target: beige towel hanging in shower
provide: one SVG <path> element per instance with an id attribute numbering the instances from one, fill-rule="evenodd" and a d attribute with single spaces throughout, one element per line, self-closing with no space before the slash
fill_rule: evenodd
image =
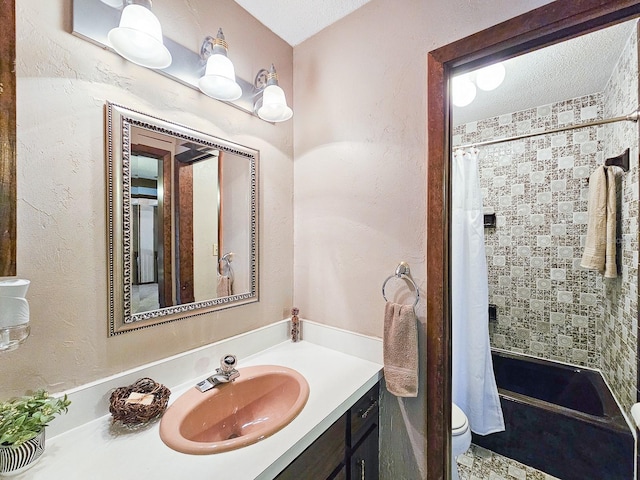
<path id="1" fill-rule="evenodd" d="M 607 278 L 616 278 L 617 274 L 616 259 L 616 218 L 617 206 L 616 177 L 614 169 L 600 166 L 590 175 L 589 184 L 588 219 L 587 236 L 581 264 L 583 268 L 600 271 Z"/>

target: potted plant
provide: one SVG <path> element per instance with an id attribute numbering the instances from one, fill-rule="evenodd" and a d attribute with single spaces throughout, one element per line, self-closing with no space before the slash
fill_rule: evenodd
<path id="1" fill-rule="evenodd" d="M 39 390 L 33 394 L 4 402 L 0 402 L 0 475 L 15 475 L 32 466 L 40 457 L 44 451 L 45 441 L 45 428 L 52 419 L 58 414 L 67 412 L 70 402 L 66 395 L 59 398 L 50 397 L 46 391 Z"/>

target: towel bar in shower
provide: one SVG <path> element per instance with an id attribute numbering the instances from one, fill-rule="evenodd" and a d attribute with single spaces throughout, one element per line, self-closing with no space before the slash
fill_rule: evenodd
<path id="1" fill-rule="evenodd" d="M 629 172 L 629 156 L 630 150 L 628 147 L 622 154 L 616 157 L 607 158 L 604 163 L 605 166 L 616 166 L 621 168 L 625 172 Z"/>
<path id="2" fill-rule="evenodd" d="M 382 288 L 382 295 L 385 301 L 388 301 L 385 292 L 385 288 L 389 280 L 393 278 L 406 278 L 413 286 L 415 290 L 416 298 L 413 307 L 414 307 L 419 303 L 420 295 L 418 287 L 414 280 L 411 278 L 409 265 L 405 262 L 401 262 L 397 267 L 394 274 L 387 277 L 383 283 Z"/>

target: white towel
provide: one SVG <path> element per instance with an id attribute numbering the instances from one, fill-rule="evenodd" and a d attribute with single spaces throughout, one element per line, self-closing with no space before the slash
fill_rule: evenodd
<path id="1" fill-rule="evenodd" d="M 587 236 L 581 264 L 583 268 L 600 271 L 607 278 L 613 278 L 617 277 L 616 258 L 616 219 L 617 205 L 616 178 L 614 169 L 600 166 L 590 175 L 589 186 L 588 217 Z"/>
<path id="2" fill-rule="evenodd" d="M 394 395 L 400 397 L 416 397 L 418 392 L 418 348 L 417 319 L 412 305 L 403 305 L 387 302 L 385 307 L 383 348 L 384 366 L 384 373 L 387 390 Z"/>

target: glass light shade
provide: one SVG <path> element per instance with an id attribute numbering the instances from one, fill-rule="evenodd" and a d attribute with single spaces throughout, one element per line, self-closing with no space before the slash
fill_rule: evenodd
<path id="1" fill-rule="evenodd" d="M 476 84 L 481 90 L 488 91 L 494 90 L 496 88 L 504 81 L 506 73 L 504 65 L 500 62 L 483 68 L 476 71 Z"/>
<path id="2" fill-rule="evenodd" d="M 293 114 L 292 109 L 287 106 L 284 90 L 277 85 L 268 85 L 263 92 L 263 101 L 262 106 L 258 109 L 257 113 L 260 118 L 266 121 L 275 122 L 282 122 L 291 118 Z"/>
<path id="3" fill-rule="evenodd" d="M 126 59 L 139 65 L 149 68 L 159 69 L 168 67 L 171 63 L 172 58 L 170 53 L 163 43 L 161 26 L 156 16 L 148 9 L 140 5 L 132 4 L 125 7 L 121 16 L 119 27 L 112 29 L 108 34 L 108 39 L 114 50 Z"/>
<path id="4" fill-rule="evenodd" d="M 235 79 L 235 70 L 231 61 L 225 56 L 221 54 L 213 54 L 208 58 L 206 68 L 205 75 L 200 78 L 198 85 L 201 91 L 207 95 L 218 100 L 231 101 L 236 100 L 242 96 L 242 90 Z"/>
<path id="5" fill-rule="evenodd" d="M 469 105 L 476 97 L 476 87 L 470 79 L 468 75 L 459 75 L 461 76 L 454 77 L 452 81 L 452 101 L 455 106 L 462 107 Z"/>

